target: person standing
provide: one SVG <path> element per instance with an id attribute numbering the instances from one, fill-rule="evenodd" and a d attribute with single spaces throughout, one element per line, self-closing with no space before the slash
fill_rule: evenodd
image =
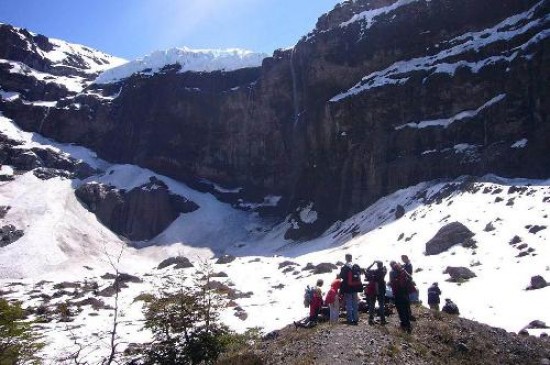
<path id="1" fill-rule="evenodd" d="M 407 255 L 403 255 L 402 254 L 401 259 L 403 263 L 402 267 L 412 278 L 413 274 L 413 267 L 408 256 Z"/>
<path id="2" fill-rule="evenodd" d="M 341 269 L 339 276 L 342 280 L 340 291 L 343 293 L 346 306 L 347 324 L 358 325 L 358 293 L 363 291 L 363 287 L 361 279 L 361 270 L 358 264 L 353 264 L 351 254 L 346 254 L 345 257 L 346 262 Z"/>
<path id="3" fill-rule="evenodd" d="M 331 283 L 331 287 L 326 296 L 325 301 L 329 308 L 330 318 L 330 324 L 334 324 L 338 322 L 340 310 L 339 291 L 341 284 L 341 280 L 338 278 Z"/>
<path id="4" fill-rule="evenodd" d="M 369 325 L 374 323 L 375 302 L 378 300 L 380 321 L 381 324 L 386 324 L 385 315 L 385 303 L 386 289 L 385 278 L 387 271 L 386 267 L 384 267 L 382 261 L 374 261 L 367 269 L 366 274 L 370 284 L 367 284 L 367 298 L 369 306 Z M 373 270 L 370 268 L 376 264 L 378 266 Z"/>
<path id="5" fill-rule="evenodd" d="M 428 289 L 428 304 L 431 310 L 439 311 L 440 309 L 440 296 L 442 292 L 441 291 L 439 287 L 437 282 L 434 282 Z"/>
<path id="6" fill-rule="evenodd" d="M 410 313 L 409 289 L 411 278 L 407 272 L 396 262 L 393 261 L 390 264 L 391 269 L 390 276 L 390 283 L 392 290 L 397 311 L 399 316 L 401 328 L 409 333 L 412 331 L 410 320 L 411 311 Z"/>

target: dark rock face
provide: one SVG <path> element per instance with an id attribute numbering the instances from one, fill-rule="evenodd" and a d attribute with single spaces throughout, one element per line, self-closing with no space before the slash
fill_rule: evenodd
<path id="1" fill-rule="evenodd" d="M 18 230 L 15 226 L 11 225 L 6 225 L 0 228 L 0 247 L 3 247 L 8 245 L 16 241 L 21 238 L 24 234 L 24 230 Z"/>
<path id="2" fill-rule="evenodd" d="M 174 265 L 174 269 L 180 269 L 193 267 L 193 265 L 188 258 L 181 256 L 177 256 L 175 257 L 171 257 L 164 260 L 158 265 L 157 269 L 162 269 L 169 266 Z"/>
<path id="3" fill-rule="evenodd" d="M 441 228 L 431 240 L 426 243 L 426 255 L 437 255 L 447 250 L 454 245 L 463 243 L 475 235 L 469 229 L 460 222 L 454 222 L 448 224 Z"/>
<path id="4" fill-rule="evenodd" d="M 262 194 L 282 194 L 288 214 L 305 202 L 313 202 L 319 215 L 314 227 L 305 226 L 289 233 L 288 238 L 296 239 L 320 232 L 336 219 L 346 218 L 390 193 L 426 180 L 492 173 L 504 176 L 547 178 L 550 174 L 550 105 L 548 94 L 550 53 L 545 51 L 550 43 L 544 32 L 548 29 L 549 0 L 505 0 L 419 1 L 378 12 L 378 16 L 345 24 L 354 14 L 395 4 L 392 0 L 359 0 L 340 4 L 334 10 L 319 19 L 316 29 L 292 50 L 277 51 L 258 68 L 214 73 L 177 73 L 175 69 L 150 77 L 136 76 L 114 85 L 94 85 L 91 89 L 109 94 L 120 93 L 111 103 L 86 95 L 74 99 L 83 106 L 78 110 L 70 109 L 64 100 L 51 110 L 18 102 L 0 102 L 0 110 L 26 130 L 37 131 L 61 141 L 78 143 L 90 147 L 107 160 L 136 164 L 187 182 L 199 177 Z M 52 98 L 67 91 L 44 90 L 44 85 L 34 85 L 4 71 L 1 81 L 12 91 L 40 90 L 30 97 Z M 0 56 L 23 60 L 19 53 L 10 53 L 0 46 Z M 34 58 L 23 61 L 35 66 Z"/>
<path id="5" fill-rule="evenodd" d="M 447 267 L 444 273 L 449 274 L 451 278 L 450 277 L 450 281 L 458 282 L 476 277 L 475 273 L 469 269 L 465 267 Z"/>
<path id="6" fill-rule="evenodd" d="M 188 213 L 197 209 L 197 205 L 189 200 L 185 200 L 170 193 L 166 185 L 161 181 L 153 177 L 149 183 L 129 191 L 119 190 L 112 187 L 94 183 L 88 183 L 81 186 L 74 192 L 88 210 L 94 213 L 102 223 L 114 232 L 134 241 L 148 240 L 156 236 L 166 229 L 181 213 Z"/>
<path id="7" fill-rule="evenodd" d="M 0 133 L 0 164 L 10 165 L 16 170 L 24 172 L 33 170 L 33 174 L 39 178 L 45 180 L 55 177 L 74 178 L 84 179 L 99 173 L 86 163 L 82 161 L 78 161 L 64 154 L 60 153 L 48 148 L 32 148 L 30 150 L 18 147 L 19 142 L 10 139 Z"/>

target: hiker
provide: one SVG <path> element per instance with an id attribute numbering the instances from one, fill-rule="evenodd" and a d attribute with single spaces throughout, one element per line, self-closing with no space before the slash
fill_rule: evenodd
<path id="1" fill-rule="evenodd" d="M 321 287 L 322 287 L 324 283 L 322 279 L 318 279 L 314 288 L 310 288 L 309 285 L 306 291 L 306 296 L 304 304 L 309 303 L 309 316 L 301 320 L 293 323 L 297 329 L 298 327 L 309 328 L 314 327 L 317 323 L 320 311 L 323 303 Z"/>
<path id="2" fill-rule="evenodd" d="M 378 300 L 380 321 L 381 324 L 386 324 L 385 315 L 385 299 L 386 293 L 385 276 L 387 272 L 381 261 L 375 261 L 366 270 L 367 281 L 368 281 L 366 292 L 369 309 L 369 324 L 374 324 L 374 315 L 376 302 Z M 377 268 L 374 270 L 370 269 L 376 264 Z"/>
<path id="3" fill-rule="evenodd" d="M 408 256 L 403 254 L 401 256 L 401 260 L 403 263 L 402 267 L 412 280 L 413 273 L 413 267 L 411 262 Z M 409 303 L 417 303 L 419 300 L 418 290 L 416 288 L 416 284 L 412 281 L 412 285 L 409 289 Z M 411 321 L 416 321 L 416 317 L 412 313 L 410 305 L 409 306 L 409 317 Z"/>
<path id="4" fill-rule="evenodd" d="M 401 259 L 403 263 L 402 267 L 412 278 L 413 274 L 413 268 L 409 258 L 407 255 L 403 255 L 402 254 Z"/>
<path id="5" fill-rule="evenodd" d="M 325 300 L 325 304 L 328 305 L 330 313 L 329 317 L 330 319 L 330 323 L 333 324 L 337 323 L 339 318 L 340 309 L 339 290 L 341 286 L 341 281 L 338 277 L 331 283 L 331 287 L 327 294 Z"/>
<path id="6" fill-rule="evenodd" d="M 441 291 L 439 287 L 437 282 L 434 282 L 428 289 L 428 303 L 429 307 L 433 310 L 438 311 L 440 310 L 440 299 Z"/>
<path id="7" fill-rule="evenodd" d="M 399 315 L 401 328 L 409 333 L 412 331 L 410 320 L 410 316 L 411 314 L 410 309 L 409 292 L 412 280 L 409 274 L 395 261 L 391 261 L 390 265 L 391 269 L 390 276 L 390 283 L 394 297 L 395 305 Z"/>
<path id="8" fill-rule="evenodd" d="M 442 309 L 442 311 L 448 314 L 455 315 L 459 315 L 460 313 L 458 307 L 451 299 L 447 298 L 446 300 L 445 298 L 445 304 Z"/>
<path id="9" fill-rule="evenodd" d="M 347 324 L 358 325 L 358 301 L 359 303 L 358 293 L 363 291 L 363 286 L 361 280 L 361 268 L 356 264 L 352 263 L 352 254 L 346 254 L 345 257 L 346 262 L 341 269 L 339 276 L 342 280 L 340 290 L 343 294 L 346 305 Z"/>

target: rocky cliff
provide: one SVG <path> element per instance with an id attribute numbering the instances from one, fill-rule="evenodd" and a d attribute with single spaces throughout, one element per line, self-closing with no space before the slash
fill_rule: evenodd
<path id="1" fill-rule="evenodd" d="M 93 148 L 103 159 L 137 164 L 192 184 L 203 178 L 230 187 L 243 187 L 239 194 L 259 201 L 268 193 L 281 195 L 280 207 L 295 219 L 295 228 L 289 237 L 300 239 L 317 233 L 335 220 L 347 217 L 393 191 L 427 180 L 488 173 L 535 178 L 550 176 L 549 65 L 550 1 L 546 0 L 376 0 L 345 1 L 320 18 L 315 29 L 291 49 L 277 51 L 259 67 L 226 72 L 181 72 L 177 64 L 152 75 L 140 73 L 116 83 L 103 85 L 91 82 L 98 73 L 82 72 L 78 64 L 53 71 L 31 55 L 37 53 L 27 46 L 22 55 L 8 52 L 12 44 L 0 43 L 0 71 L 3 93 L 0 110 L 26 130 L 36 131 L 61 141 L 78 143 Z M 72 91 L 53 86 L 47 77 L 37 77 L 28 67 L 54 77 L 81 77 L 80 88 Z M 315 219 L 304 220 L 300 208 L 316 211 Z M 2 32 L 10 34 L 22 31 L 3 25 Z M 46 39 L 33 37 L 32 44 L 47 43 Z M 56 102 L 46 105 L 39 100 Z"/>

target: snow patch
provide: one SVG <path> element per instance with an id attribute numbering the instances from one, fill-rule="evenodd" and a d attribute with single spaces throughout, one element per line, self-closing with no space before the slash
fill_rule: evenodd
<path id="1" fill-rule="evenodd" d="M 356 22 L 360 21 L 364 23 L 363 29 L 367 29 L 372 26 L 376 17 L 390 13 L 406 5 L 419 1 L 420 0 L 398 0 L 398 1 L 388 6 L 370 10 L 359 13 L 352 16 L 352 18 L 347 21 L 340 24 L 340 27 L 344 28 Z"/>
<path id="2" fill-rule="evenodd" d="M 460 121 L 466 119 L 470 119 L 476 116 L 485 109 L 486 109 L 499 102 L 505 99 L 506 94 L 501 94 L 491 99 L 475 110 L 471 110 L 463 111 L 449 118 L 416 122 L 412 122 L 397 126 L 394 130 L 400 130 L 406 128 L 410 128 L 421 129 L 431 127 L 441 127 L 446 128 L 456 121 Z"/>
<path id="3" fill-rule="evenodd" d="M 527 146 L 528 142 L 529 141 L 525 138 L 518 141 L 511 145 L 511 148 L 525 148 Z"/>
<path id="4" fill-rule="evenodd" d="M 318 213 L 314 210 L 313 209 L 313 203 L 311 203 L 306 207 L 304 208 L 299 211 L 299 216 L 302 222 L 309 224 L 311 224 L 317 221 L 318 217 Z"/>
<path id="5" fill-rule="evenodd" d="M 0 98 L 5 101 L 11 102 L 16 100 L 20 98 L 20 94 L 16 92 L 6 91 L 5 91 L 0 88 Z"/>

